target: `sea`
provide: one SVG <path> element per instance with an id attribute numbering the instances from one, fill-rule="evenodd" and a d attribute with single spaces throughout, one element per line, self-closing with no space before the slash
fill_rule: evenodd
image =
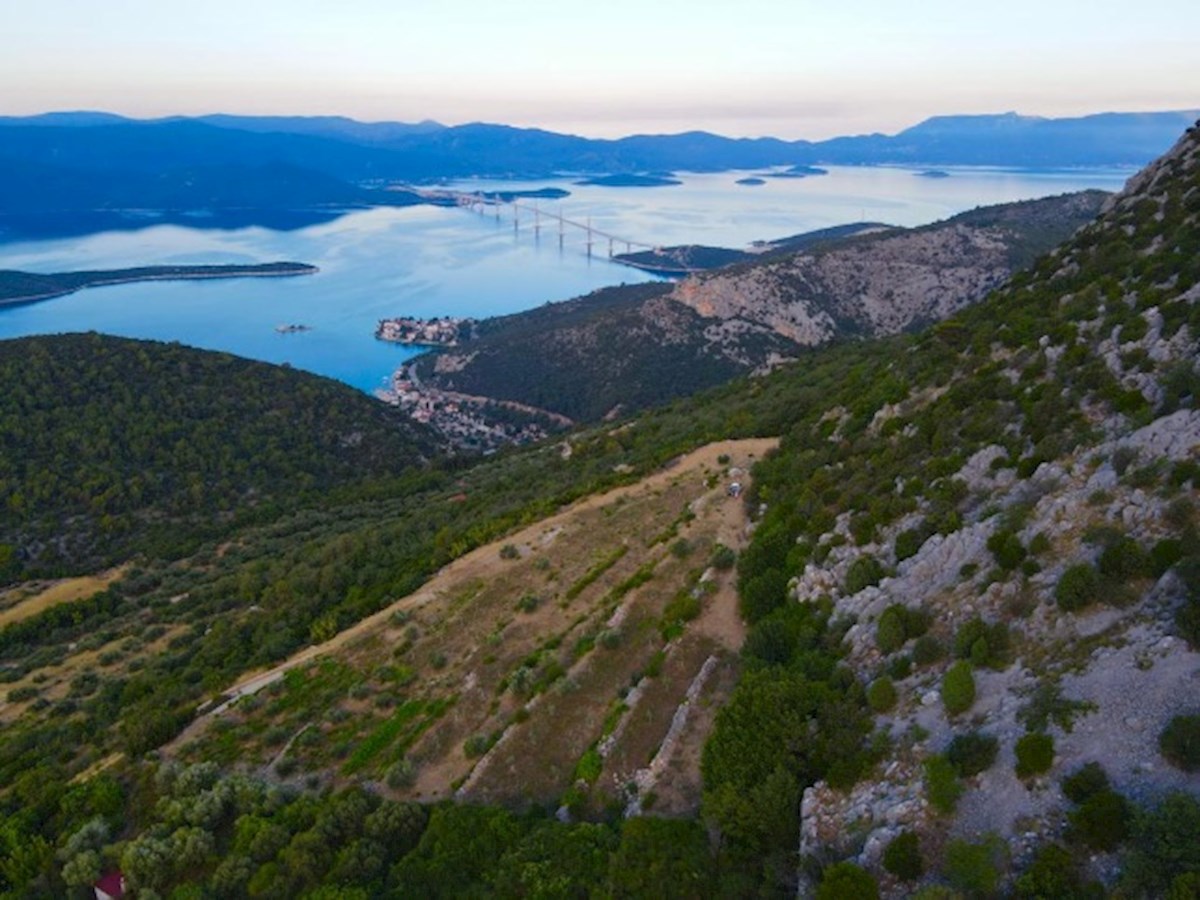
<path id="1" fill-rule="evenodd" d="M 524 200 L 515 220 L 512 207 L 483 210 L 426 206 L 351 211 L 330 221 L 287 230 L 258 227 L 227 228 L 154 224 L 67 238 L 0 242 L 0 268 L 45 273 L 155 265 L 243 264 L 292 260 L 319 266 L 318 274 L 302 277 L 143 283 L 90 288 L 62 298 L 0 309 L 0 339 L 51 333 L 94 331 L 134 338 L 174 341 L 311 371 L 371 392 L 386 385 L 397 366 L 420 351 L 376 340 L 374 334 L 379 319 L 400 316 L 495 317 L 578 296 L 602 287 L 650 280 L 655 277 L 609 260 L 610 251 L 688 244 L 735 247 L 861 220 L 917 227 L 978 206 L 1041 197 L 1089 188 L 1118 191 L 1133 169 L 1042 171 L 949 167 L 942 178 L 899 167 L 830 167 L 827 175 L 800 178 L 766 177 L 761 185 L 738 184 L 754 172 L 676 174 L 679 185 L 652 187 L 584 186 L 569 178 L 514 182 L 474 180 L 446 184 L 458 191 L 563 189 L 570 195 L 558 200 Z M 560 226 L 547 212 L 590 226 L 617 239 L 593 235 L 590 245 L 583 228 Z M 280 334 L 279 325 L 304 325 L 310 330 Z"/>

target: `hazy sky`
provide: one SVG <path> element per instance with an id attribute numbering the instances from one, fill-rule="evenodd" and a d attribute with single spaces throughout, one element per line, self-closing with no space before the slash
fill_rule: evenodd
<path id="1" fill-rule="evenodd" d="M 685 0 L 263 0 L 3 0 L 4 53 L 0 56 L 0 115 L 71 109 L 102 109 L 139 117 L 179 113 L 340 114 L 370 120 L 496 121 L 600 136 L 703 128 L 728 134 L 815 138 L 868 131 L 895 131 L 932 114 L 1016 111 L 1041 115 L 1200 107 L 1200 0 L 1008 0 L 1002 3 L 965 0 Z"/>

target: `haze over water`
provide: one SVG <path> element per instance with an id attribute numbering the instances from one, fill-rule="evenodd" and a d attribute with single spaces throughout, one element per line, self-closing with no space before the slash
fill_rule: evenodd
<path id="1" fill-rule="evenodd" d="M 607 261 L 608 242 L 597 243 L 589 260 L 581 232 L 567 230 L 560 253 L 556 223 L 543 220 L 540 240 L 535 240 L 528 210 L 515 233 L 508 209 L 499 220 L 458 209 L 414 207 L 354 212 L 329 223 L 288 232 L 254 228 L 225 231 L 159 225 L 135 232 L 109 232 L 78 238 L 0 244 L 0 268 L 48 272 L 149 265 L 247 263 L 289 260 L 319 265 L 318 275 L 295 278 L 133 284 L 91 289 L 58 299 L 0 310 L 0 338 L 90 330 L 130 337 L 177 341 L 313 371 L 369 391 L 382 385 L 399 363 L 420 351 L 379 342 L 372 337 L 378 319 L 393 316 L 490 316 L 514 312 L 614 284 L 643 282 L 651 276 Z M 951 169 L 951 178 L 929 179 L 898 168 L 831 168 L 829 176 L 800 179 L 771 179 L 757 188 L 734 183 L 748 173 L 684 174 L 680 187 L 616 188 L 574 185 L 568 180 L 513 184 L 478 181 L 451 184 L 463 190 L 557 186 L 572 192 L 562 201 L 538 201 L 539 206 L 628 239 L 661 246 L 694 243 L 733 247 L 860 220 L 910 226 L 925 224 L 973 207 L 1091 188 L 1118 190 L 1130 170 L 1059 172 Z M 313 331 L 281 336 L 274 327 L 289 323 L 309 325 Z"/>

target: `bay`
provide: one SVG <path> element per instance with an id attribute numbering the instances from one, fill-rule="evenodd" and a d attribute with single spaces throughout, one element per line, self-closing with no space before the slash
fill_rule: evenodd
<path id="1" fill-rule="evenodd" d="M 328 223 L 287 231 L 253 228 L 226 230 L 157 225 L 136 231 L 106 232 L 75 238 L 0 244 L 0 268 L 44 272 L 151 265 L 247 263 L 288 260 L 318 265 L 319 274 L 295 278 L 151 283 L 94 288 L 46 302 L 0 309 L 0 339 L 80 330 L 179 342 L 314 371 L 369 391 L 382 385 L 399 364 L 419 351 L 378 341 L 372 336 L 378 319 L 395 316 L 496 316 L 583 294 L 602 286 L 646 281 L 652 276 L 608 261 L 608 240 L 596 238 L 589 257 L 585 232 L 567 227 L 560 243 L 557 223 L 543 217 L 535 235 L 533 201 L 525 201 L 515 224 L 511 208 L 481 214 L 455 208 L 419 207 L 354 211 Z M 853 221 L 868 220 L 908 226 L 922 225 L 977 206 L 1092 188 L 1119 190 L 1130 170 L 1030 171 L 949 168 L 947 178 L 925 178 L 908 169 L 839 167 L 818 178 L 766 178 L 760 187 L 735 184 L 746 172 L 681 174 L 679 186 L 640 188 L 581 186 L 566 178 L 522 183 L 474 180 L 447 185 L 460 190 L 564 188 L 572 194 L 559 201 L 539 200 L 537 206 L 631 241 L 658 246 L 693 243 L 735 247 Z M 312 331 L 281 335 L 274 329 L 281 324 L 306 324 Z"/>

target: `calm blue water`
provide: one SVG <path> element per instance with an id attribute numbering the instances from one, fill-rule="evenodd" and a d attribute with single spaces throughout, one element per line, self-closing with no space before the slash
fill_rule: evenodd
<path id="1" fill-rule="evenodd" d="M 136 232 L 108 232 L 85 237 L 0 245 L 0 268 L 44 272 L 145 265 L 240 263 L 293 260 L 320 266 L 318 275 L 296 278 L 139 284 L 91 289 L 51 301 L 0 310 L 0 338 L 91 330 L 131 337 L 171 340 L 310 370 L 370 391 L 383 383 L 399 363 L 417 352 L 373 339 L 377 319 L 392 316 L 499 315 L 582 294 L 602 286 L 645 281 L 650 276 L 607 261 L 607 242 L 597 245 L 589 260 L 582 232 L 565 234 L 561 252 L 556 225 L 545 221 L 537 241 L 527 212 L 515 232 L 510 213 L 500 221 L 463 210 L 416 207 L 355 212 L 330 223 L 288 232 L 254 228 L 226 231 L 157 226 Z M 952 178 L 930 179 L 896 168 L 834 168 L 827 177 L 771 180 L 759 188 L 734 184 L 744 173 L 682 175 L 683 186 L 657 188 L 607 188 L 552 181 L 519 184 L 475 181 L 452 185 L 470 189 L 561 186 L 573 193 L 561 201 L 538 201 L 540 206 L 630 239 L 658 245 L 689 243 L 735 246 L 863 219 L 918 226 L 976 206 L 1095 187 L 1118 190 L 1130 171 L 1028 172 L 971 169 L 951 170 Z M 280 336 L 274 329 L 282 323 L 303 323 L 313 331 Z"/>

